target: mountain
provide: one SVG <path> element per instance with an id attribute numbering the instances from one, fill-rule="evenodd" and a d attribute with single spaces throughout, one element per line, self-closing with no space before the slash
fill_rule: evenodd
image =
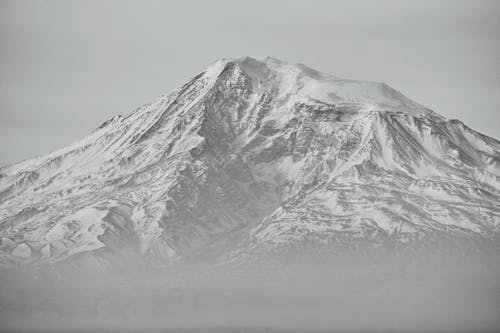
<path id="1" fill-rule="evenodd" d="M 219 60 L 180 87 L 125 116 L 117 116 L 107 121 L 85 138 L 66 148 L 0 169 L 0 256 L 2 264 L 39 264 L 73 260 L 102 264 L 131 257 L 154 263 L 167 263 L 195 258 L 216 258 L 227 261 L 256 257 L 263 253 L 313 246 L 339 248 L 383 247 L 393 249 L 418 247 L 450 241 L 460 247 L 466 243 L 479 244 L 498 239 L 500 224 L 500 142 L 472 130 L 457 120 L 449 120 L 409 99 L 384 83 L 347 80 L 324 74 L 300 64 L 288 64 L 272 58 L 261 60 L 246 57 L 241 59 Z"/>

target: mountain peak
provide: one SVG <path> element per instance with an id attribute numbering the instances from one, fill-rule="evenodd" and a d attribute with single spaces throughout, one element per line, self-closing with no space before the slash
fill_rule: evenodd
<path id="1" fill-rule="evenodd" d="M 227 260 L 252 255 L 264 250 L 312 243 L 354 247 L 358 242 L 392 246 L 410 246 L 441 237 L 486 238 L 500 233 L 500 143 L 479 134 L 455 122 L 442 118 L 383 83 L 348 80 L 321 73 L 304 65 L 288 63 L 271 58 L 260 60 L 244 56 L 238 59 L 220 59 L 177 89 L 145 105 L 127 116 L 113 118 L 83 139 L 65 148 L 0 170 L 0 263 L 52 262 L 74 258 L 96 258 L 109 261 L 117 253 L 134 253 L 145 260 L 168 262 L 205 253 Z"/>
<path id="2" fill-rule="evenodd" d="M 327 104 L 335 105 L 341 103 L 357 104 L 373 111 L 398 112 L 410 114 L 415 116 L 422 115 L 431 115 L 435 117 L 443 118 L 431 110 L 410 99 L 395 89 L 384 83 L 372 81 L 359 81 L 341 78 L 315 70 L 305 65 L 288 63 L 272 57 L 267 57 L 261 60 L 247 56 L 239 58 L 229 59 L 222 58 L 211 65 L 204 71 L 209 77 L 220 75 L 228 65 L 238 68 L 238 72 L 247 78 L 256 91 L 265 91 L 278 93 L 280 99 L 287 98 L 291 104 L 312 101 L 317 101 Z"/>
<path id="3" fill-rule="evenodd" d="M 259 68 L 263 69 L 264 68 L 275 71 L 289 71 L 293 70 L 302 71 L 306 74 L 308 74 L 313 77 L 316 76 L 321 77 L 321 76 L 334 78 L 334 76 L 320 72 L 300 63 L 291 63 L 272 57 L 268 56 L 262 59 L 258 59 L 253 57 L 247 56 L 236 58 L 221 58 L 211 64 L 208 68 L 212 68 L 214 66 L 213 68 L 219 68 L 230 63 L 235 64 L 239 66 L 244 69 L 251 70 L 251 69 L 256 70 Z"/>

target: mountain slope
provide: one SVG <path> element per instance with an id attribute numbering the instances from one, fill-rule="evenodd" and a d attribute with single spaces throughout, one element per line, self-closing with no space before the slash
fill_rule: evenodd
<path id="1" fill-rule="evenodd" d="M 303 65 L 292 65 L 270 58 L 260 61 L 248 57 L 234 60 L 219 60 L 178 89 L 158 98 L 127 116 L 118 116 L 106 122 L 84 139 L 64 149 L 0 169 L 0 226 L 2 263 L 32 263 L 55 262 L 70 258 L 106 264 L 135 256 L 141 260 L 165 263 L 184 258 L 222 257 L 227 260 L 309 243 L 333 246 L 415 244 L 447 238 L 485 240 L 497 237 L 500 223 L 500 143 L 470 129 L 457 120 L 449 120 L 412 101 L 385 84 L 347 80 L 320 73 Z"/>

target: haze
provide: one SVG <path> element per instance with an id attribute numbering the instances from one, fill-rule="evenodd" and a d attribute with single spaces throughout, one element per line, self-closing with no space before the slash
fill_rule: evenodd
<path id="1" fill-rule="evenodd" d="M 7 332 L 248 332 L 486 332 L 496 332 L 500 326 L 499 307 L 498 255 L 466 256 L 462 254 L 449 256 L 434 253 L 414 255 L 372 253 L 360 255 L 329 255 L 322 257 L 315 253 L 297 258 L 237 267 L 216 267 L 208 263 L 152 269 L 127 261 L 127 265 L 115 270 L 84 269 L 73 266 L 58 269 L 28 268 L 0 272 L 0 330 Z"/>

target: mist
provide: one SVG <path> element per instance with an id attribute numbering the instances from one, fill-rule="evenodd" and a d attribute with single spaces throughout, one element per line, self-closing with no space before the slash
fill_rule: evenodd
<path id="1" fill-rule="evenodd" d="M 412 332 L 461 332 L 496 331 L 500 326 L 500 268 L 498 255 L 439 255 L 428 253 L 424 255 L 362 255 L 346 254 L 331 256 L 304 255 L 299 258 L 278 259 L 243 265 L 181 264 L 160 268 L 132 264 L 110 269 L 85 268 L 68 265 L 55 268 L 23 268 L 3 270 L 1 274 L 1 301 L 0 319 L 2 331 L 9 332 L 266 332 L 340 331 L 345 332 L 383 331 Z"/>

